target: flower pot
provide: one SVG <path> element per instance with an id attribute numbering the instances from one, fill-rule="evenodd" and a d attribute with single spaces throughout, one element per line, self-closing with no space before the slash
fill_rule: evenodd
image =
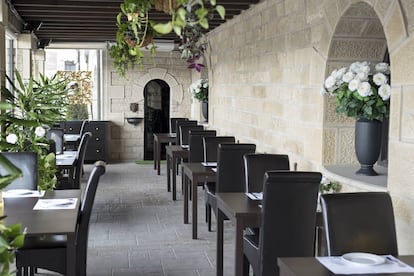
<path id="1" fill-rule="evenodd" d="M 154 3 L 154 8 L 159 11 L 164 11 L 162 12 L 169 13 L 170 11 L 170 7 L 169 2 L 170 0 L 155 0 Z M 177 9 L 178 5 L 177 0 L 172 0 L 172 8 L 173 10 Z"/>
<path id="2" fill-rule="evenodd" d="M 202 103 L 202 113 L 204 117 L 206 122 L 208 122 L 208 102 L 204 101 Z"/>
<path id="3" fill-rule="evenodd" d="M 375 164 L 379 157 L 381 146 L 381 131 L 382 123 L 377 120 L 370 120 L 363 118 L 361 118 L 356 121 L 355 130 L 355 147 L 356 155 L 357 159 L 361 166 L 361 168 L 355 173 L 363 175 L 372 176 L 378 175 L 373 168 L 374 163 Z"/>

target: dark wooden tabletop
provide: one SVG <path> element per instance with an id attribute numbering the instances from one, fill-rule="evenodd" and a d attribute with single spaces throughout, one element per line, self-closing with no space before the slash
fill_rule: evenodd
<path id="1" fill-rule="evenodd" d="M 35 197 L 8 198 L 4 198 L 4 211 L 6 216 L 5 223 L 6 225 L 18 223 L 21 223 L 23 228 L 27 229 L 27 235 L 52 234 L 61 234 L 74 233 L 76 230 L 77 220 L 79 212 L 80 200 L 81 193 L 80 190 L 58 190 L 54 191 L 47 191 L 42 199 L 65 198 L 78 198 L 77 204 L 75 209 L 43 210 L 32 210 L 39 198 Z"/>
<path id="2" fill-rule="evenodd" d="M 280 268 L 280 276 L 332 276 L 336 275 L 323 266 L 316 258 L 308 257 L 291 257 L 287 258 L 283 257 L 284 258 L 278 258 L 278 264 Z M 363 275 L 384 276 L 413 276 L 414 273 L 395 273 L 391 274 L 351 274 L 357 276 Z M 414 255 L 409 256 L 399 256 L 398 258 L 402 261 L 414 267 Z"/>

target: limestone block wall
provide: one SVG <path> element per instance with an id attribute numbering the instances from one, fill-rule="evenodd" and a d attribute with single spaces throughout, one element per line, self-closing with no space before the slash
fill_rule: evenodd
<path id="1" fill-rule="evenodd" d="M 258 151 L 288 153 L 292 163 L 297 161 L 299 170 L 320 170 L 323 163 L 348 162 L 351 156 L 347 156 L 353 139 L 352 121 L 334 118 L 332 114 L 333 106 L 318 94 L 330 66 L 363 57 L 373 61 L 382 60 L 382 54 L 386 46 L 390 54 L 392 91 L 389 139 L 388 188 L 394 203 L 400 254 L 414 254 L 414 238 L 412 234 L 414 227 L 414 172 L 411 165 L 414 161 L 414 53 L 414 3 L 410 0 L 265 0 L 216 29 L 209 35 L 210 53 L 209 79 L 210 83 L 210 126 L 218 130 L 220 134 L 233 134 L 242 142 L 256 142 Z M 354 20 L 352 13 L 358 15 L 360 9 L 354 9 L 348 18 L 344 17 L 346 24 L 339 24 L 342 17 L 351 6 L 362 2 L 370 6 L 373 12 L 363 15 L 369 18 Z M 351 30 L 353 34 L 360 32 L 360 42 L 350 43 L 346 37 Z M 343 126 L 330 128 L 331 121 Z M 337 26 L 341 37 L 334 37 Z M 350 191 L 344 180 L 345 191 Z M 338 150 L 338 143 L 345 145 Z M 339 60 L 330 60 L 334 55 Z M 382 29 L 384 36 L 378 37 Z M 346 56 L 336 55 L 342 52 Z"/>
<path id="2" fill-rule="evenodd" d="M 166 82 L 170 88 L 170 117 L 190 117 L 191 97 L 187 91 L 188 87 L 192 81 L 191 76 L 191 71 L 187 69 L 185 62 L 180 57 L 179 52 L 158 52 L 156 56 L 150 60 L 145 62 L 143 68 L 137 67 L 126 72 L 126 77 L 122 78 L 116 71 L 108 54 L 105 56 L 105 69 L 104 102 L 104 119 L 112 121 L 111 127 L 110 148 L 110 157 L 111 161 L 121 161 L 142 160 L 144 147 L 144 124 L 143 122 L 135 126 L 131 125 L 126 122 L 125 118 L 137 116 L 144 117 L 144 88 L 147 83 L 154 79 L 160 79 Z M 129 106 L 133 102 L 139 102 L 139 109 L 137 113 L 131 113 Z"/>

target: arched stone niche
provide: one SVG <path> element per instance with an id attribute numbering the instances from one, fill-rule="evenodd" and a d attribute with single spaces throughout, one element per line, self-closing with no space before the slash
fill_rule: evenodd
<path id="1" fill-rule="evenodd" d="M 358 2 L 349 6 L 340 19 L 337 24 L 333 34 L 329 50 L 325 75 L 326 77 L 335 69 L 349 66 L 352 62 L 359 61 L 368 61 L 374 64 L 383 61 L 387 51 L 387 42 L 382 24 L 375 10 L 368 4 L 364 2 Z M 324 105 L 323 158 L 324 165 L 336 165 L 357 164 L 354 148 L 354 137 L 355 119 L 340 115 L 335 112 L 335 98 L 326 96 Z"/>

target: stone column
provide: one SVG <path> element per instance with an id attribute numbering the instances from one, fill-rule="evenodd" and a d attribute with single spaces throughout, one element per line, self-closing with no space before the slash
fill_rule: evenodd
<path id="1" fill-rule="evenodd" d="M 6 29 L 8 22 L 8 7 L 4 0 L 1 1 L 0 10 L 0 86 L 3 87 L 5 86 L 6 64 Z"/>
<path id="2" fill-rule="evenodd" d="M 38 49 L 33 51 L 33 71 L 32 69 L 33 76 L 37 77 L 45 73 L 45 50 L 43 49 Z"/>
<path id="3" fill-rule="evenodd" d="M 17 41 L 17 56 L 16 67 L 18 71 L 19 71 L 21 75 L 23 80 L 29 80 L 32 74 L 33 62 L 32 64 L 33 56 L 33 50 L 36 49 L 36 38 L 31 34 L 19 34 Z"/>

